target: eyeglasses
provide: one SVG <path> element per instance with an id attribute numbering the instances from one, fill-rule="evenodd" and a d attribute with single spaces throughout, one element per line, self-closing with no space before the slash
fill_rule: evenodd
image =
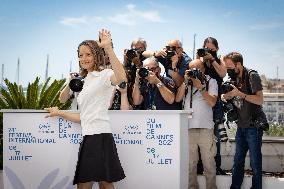
<path id="1" fill-rule="evenodd" d="M 158 67 L 157 65 L 157 67 L 149 68 L 147 69 L 150 71 L 154 72 Z"/>
<path id="2" fill-rule="evenodd" d="M 172 46 L 166 46 L 166 49 L 169 50 L 175 51 L 176 50 L 182 47 Z"/>

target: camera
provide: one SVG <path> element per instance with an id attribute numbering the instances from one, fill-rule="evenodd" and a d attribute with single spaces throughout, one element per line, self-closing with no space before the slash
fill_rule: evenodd
<path id="1" fill-rule="evenodd" d="M 205 79 L 206 81 L 204 74 L 198 69 L 194 68 L 192 69 L 187 72 L 186 72 L 188 77 L 196 79 L 199 79 L 203 85 L 205 83 Z"/>
<path id="2" fill-rule="evenodd" d="M 172 60 L 171 59 L 176 53 L 176 47 L 175 46 L 171 47 L 172 46 L 166 46 L 166 52 L 167 54 L 165 58 L 168 60 Z"/>
<path id="3" fill-rule="evenodd" d="M 143 67 L 139 69 L 138 73 L 140 77 L 144 79 L 149 76 L 149 70 L 146 68 Z"/>
<path id="4" fill-rule="evenodd" d="M 206 56 L 207 53 L 211 54 L 214 58 L 217 63 L 220 64 L 221 61 L 220 60 L 217 56 L 217 52 L 212 50 L 208 48 L 199 48 L 201 49 L 197 49 L 197 54 L 199 57 L 203 57 Z"/>
<path id="5" fill-rule="evenodd" d="M 167 56 L 166 54 L 166 59 L 171 60 L 171 59 L 176 53 L 176 47 L 174 47 L 166 46 L 166 50 Z"/>
<path id="6" fill-rule="evenodd" d="M 131 60 L 137 56 L 137 50 L 132 48 L 133 49 L 128 49 L 126 52 L 126 57 L 130 60 Z"/>
<path id="7" fill-rule="evenodd" d="M 143 67 L 139 69 L 138 74 L 140 77 L 139 83 L 140 87 L 140 90 L 145 90 L 143 91 L 147 90 L 148 79 L 147 81 L 146 77 L 148 77 L 150 73 L 148 69 Z"/>
<path id="8" fill-rule="evenodd" d="M 199 48 L 201 49 L 197 49 L 197 54 L 199 57 L 203 57 L 206 56 L 207 52 L 208 53 L 212 54 L 210 52 L 211 50 L 207 48 Z"/>
<path id="9" fill-rule="evenodd" d="M 212 49 L 206 48 L 199 48 L 201 49 L 197 49 L 197 54 L 199 57 L 203 57 L 206 56 L 207 53 L 211 54 L 215 59 L 215 56 L 213 56 L 217 53 L 216 52 L 211 50 Z"/>
<path id="10" fill-rule="evenodd" d="M 231 80 L 232 81 L 227 81 L 223 83 L 222 82 L 221 88 L 222 94 L 227 93 L 233 90 L 234 88 L 230 85 L 234 85 L 235 83 L 235 82 Z"/>
<path id="11" fill-rule="evenodd" d="M 71 81 L 70 79 L 69 85 L 70 89 L 74 92 L 78 92 L 82 90 L 84 83 L 84 77 L 79 76 L 79 75 L 80 74 L 76 73 L 74 74 L 75 78 L 74 77 Z"/>

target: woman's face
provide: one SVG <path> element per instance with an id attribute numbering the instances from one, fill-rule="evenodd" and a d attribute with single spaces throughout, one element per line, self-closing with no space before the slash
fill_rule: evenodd
<path id="1" fill-rule="evenodd" d="M 205 46 L 205 47 L 210 49 L 214 51 L 218 51 L 218 50 L 214 44 L 213 45 L 212 41 L 210 41 L 206 43 Z"/>
<path id="2" fill-rule="evenodd" d="M 93 55 L 89 46 L 83 45 L 82 44 L 79 48 L 79 56 L 80 66 L 84 69 L 85 69 L 89 72 L 93 71 L 95 63 L 95 60 Z"/>

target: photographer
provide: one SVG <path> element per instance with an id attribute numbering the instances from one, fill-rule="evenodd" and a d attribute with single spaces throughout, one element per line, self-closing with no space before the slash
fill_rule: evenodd
<path id="1" fill-rule="evenodd" d="M 218 42 L 215 38 L 211 37 L 204 39 L 203 48 L 197 50 L 197 58 L 190 63 L 189 67 L 192 68 L 196 67 L 196 65 L 203 63 L 205 70 L 205 74 L 208 75 L 216 80 L 218 85 L 218 98 L 216 104 L 213 108 L 214 129 L 214 133 L 217 139 L 217 151 L 215 159 L 216 163 L 216 175 L 227 175 L 221 168 L 221 146 L 220 141 L 227 141 L 228 139 L 225 128 L 224 123 L 224 113 L 222 108 L 223 104 L 220 98 L 221 92 L 221 86 L 224 78 L 226 74 L 226 68 L 224 62 L 218 58 L 217 53 L 219 49 Z M 198 171 L 202 173 L 202 162 L 199 162 L 199 167 Z M 220 135 L 221 132 L 221 137 Z"/>
<path id="2" fill-rule="evenodd" d="M 127 78 L 128 82 L 127 87 L 127 95 L 129 102 L 131 106 L 130 109 L 138 109 L 142 108 L 140 106 L 136 106 L 133 104 L 132 93 L 133 87 L 135 80 L 136 74 L 136 70 L 142 67 L 143 66 L 142 61 L 146 58 L 141 54 L 146 50 L 147 46 L 147 45 L 146 41 L 142 38 L 138 38 L 134 40 L 133 40 L 131 44 L 130 49 L 125 49 L 124 52 L 124 59 L 123 63 Z M 117 89 L 114 95 L 114 103 L 111 109 L 116 109 L 120 107 L 120 103 L 116 104 L 115 103 L 120 102 L 120 93 Z"/>
<path id="3" fill-rule="evenodd" d="M 197 177 L 198 150 L 198 146 L 200 149 L 201 157 L 204 165 L 206 182 L 206 189 L 216 189 L 216 169 L 214 157 L 216 154 L 216 145 L 214 139 L 214 130 L 213 113 L 212 108 L 215 104 L 217 99 L 218 93 L 218 88 L 216 80 L 207 75 L 204 74 L 205 70 L 204 65 L 201 63 L 195 66 L 198 69 L 187 70 L 185 74 L 183 84 L 179 88 L 175 99 L 178 103 L 184 99 L 184 110 L 192 110 L 192 113 L 189 117 L 189 131 L 188 129 L 189 138 L 189 189 L 194 189 L 198 188 Z"/>
<path id="4" fill-rule="evenodd" d="M 236 97 L 240 100 L 241 106 L 237 109 L 238 117 L 236 138 L 236 149 L 232 174 L 232 182 L 231 189 L 240 189 L 243 181 L 244 173 L 245 158 L 248 150 L 249 150 L 250 160 L 250 165 L 252 169 L 253 174 L 252 181 L 252 189 L 262 189 L 262 157 L 261 148 L 262 142 L 263 128 L 261 128 L 261 123 L 255 121 L 261 118 L 266 119 L 264 114 L 261 108 L 263 101 L 263 96 L 262 89 L 261 80 L 257 72 L 249 69 L 243 66 L 243 58 L 241 54 L 237 52 L 232 52 L 224 57 L 225 64 L 227 69 L 228 75 L 236 80 L 235 86 L 231 85 L 233 90 L 221 95 L 222 100 L 226 102 L 231 99 Z M 260 114 L 255 114 L 256 112 L 260 112 Z"/>
<path id="5" fill-rule="evenodd" d="M 169 78 L 160 76 L 161 69 L 158 62 L 156 58 L 152 57 L 146 59 L 143 63 L 143 67 L 137 72 L 134 86 L 133 91 L 133 101 L 135 105 L 139 105 L 143 103 L 143 109 L 148 110 L 165 110 L 176 109 L 175 104 L 173 104 L 175 97 L 175 86 L 173 81 Z"/>
<path id="6" fill-rule="evenodd" d="M 186 69 L 188 69 L 188 65 L 191 60 L 191 58 L 183 51 L 182 44 L 179 39 L 172 39 L 167 45 L 164 49 L 155 52 L 147 51 L 143 53 L 143 56 L 148 57 L 153 56 L 157 58 L 160 63 L 164 66 L 166 74 L 166 76 L 172 78 L 175 83 L 175 84 L 178 88 L 182 83 L 184 79 L 184 74 Z"/>

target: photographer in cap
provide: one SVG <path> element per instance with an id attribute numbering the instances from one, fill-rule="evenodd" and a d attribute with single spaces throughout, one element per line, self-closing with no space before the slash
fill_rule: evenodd
<path id="1" fill-rule="evenodd" d="M 267 126 L 267 121 L 265 115 L 262 110 L 263 96 L 261 80 L 257 72 L 244 67 L 243 62 L 243 58 L 241 54 L 237 52 L 232 52 L 224 57 L 225 64 L 227 69 L 228 75 L 236 81 L 236 86 L 232 85 L 232 90 L 226 93 L 221 96 L 222 100 L 226 102 L 228 100 L 232 98 L 236 98 L 240 99 L 241 106 L 237 109 L 238 117 L 236 138 L 236 150 L 234 160 L 232 175 L 232 182 L 231 189 L 240 189 L 243 181 L 244 173 L 245 158 L 248 150 L 249 150 L 250 160 L 250 164 L 253 173 L 252 182 L 252 189 L 262 189 L 262 155 L 261 151 L 263 130 L 268 128 L 262 126 Z"/>
<path id="2" fill-rule="evenodd" d="M 138 105 L 142 104 L 144 110 L 165 110 L 176 109 L 175 104 L 173 104 L 175 97 L 175 85 L 172 79 L 166 77 L 160 76 L 161 70 L 159 63 L 156 58 L 150 57 L 143 61 L 143 68 L 140 68 L 137 72 L 134 86 L 132 95 L 134 104 Z"/>
<path id="3" fill-rule="evenodd" d="M 197 166 L 199 153 L 198 152 L 198 147 L 200 148 L 201 158 L 202 159 L 205 171 L 206 185 L 206 189 L 216 189 L 216 169 L 214 157 L 216 154 L 216 145 L 214 139 L 214 131 L 213 112 L 212 108 L 215 104 L 218 96 L 218 88 L 216 80 L 205 74 L 205 69 L 203 63 L 199 63 L 196 68 L 185 71 L 184 82 L 178 89 L 175 100 L 178 102 L 184 101 L 184 109 L 193 111 L 191 115 L 190 114 L 188 119 L 189 127 L 188 131 L 189 137 L 189 189 L 194 189 L 198 188 L 197 175 Z"/>
<path id="4" fill-rule="evenodd" d="M 220 98 L 221 92 L 221 86 L 224 78 L 226 74 L 226 70 L 225 63 L 218 58 L 217 53 L 219 49 L 218 41 L 214 37 L 209 37 L 204 40 L 203 46 L 201 49 L 197 49 L 196 59 L 190 63 L 190 67 L 195 67 L 195 65 L 203 64 L 205 69 L 205 74 L 208 75 L 216 80 L 218 85 L 218 98 L 216 104 L 213 108 L 214 129 L 214 133 L 217 139 L 217 151 L 215 159 L 216 163 L 216 175 L 227 175 L 221 168 L 221 146 L 220 141 L 227 141 L 228 139 L 225 128 L 224 123 L 225 119 L 224 118 L 224 113 L 222 108 L 223 104 Z M 202 163 L 201 160 L 198 165 L 198 172 L 203 172 Z"/>

